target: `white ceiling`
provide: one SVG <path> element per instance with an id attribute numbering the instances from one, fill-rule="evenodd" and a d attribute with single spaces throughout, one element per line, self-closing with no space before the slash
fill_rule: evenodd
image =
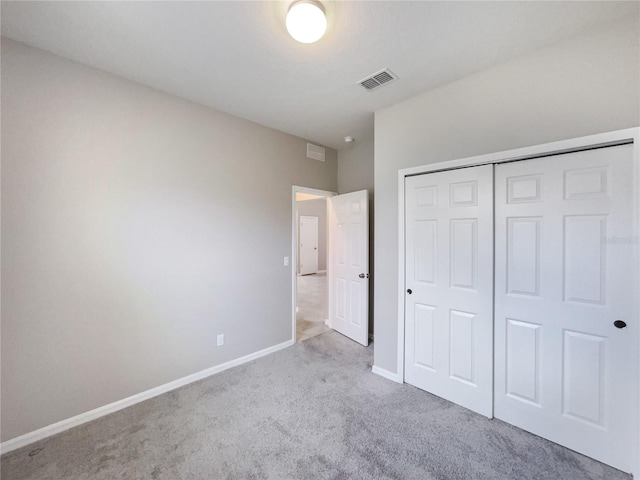
<path id="1" fill-rule="evenodd" d="M 343 136 L 350 135 L 360 140 L 373 136 L 373 111 L 528 52 L 639 13 L 639 2 L 522 2 L 428 2 L 324 1 L 330 29 L 317 44 L 303 45 L 289 37 L 283 24 L 289 1 L 170 2 L 2 2 L 2 35 L 158 89 L 337 149 L 344 148 Z M 400 80 L 368 93 L 356 82 L 386 67 L 392 70 Z"/>

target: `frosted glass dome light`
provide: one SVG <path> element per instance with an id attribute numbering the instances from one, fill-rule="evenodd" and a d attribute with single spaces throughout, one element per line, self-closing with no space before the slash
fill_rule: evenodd
<path id="1" fill-rule="evenodd" d="M 286 26 L 289 33 L 293 38 L 299 42 L 308 44 L 318 41 L 325 33 L 327 26 L 327 22 L 325 14 L 321 4 L 311 0 L 301 0 L 292 4 L 289 9 L 286 19 Z"/>

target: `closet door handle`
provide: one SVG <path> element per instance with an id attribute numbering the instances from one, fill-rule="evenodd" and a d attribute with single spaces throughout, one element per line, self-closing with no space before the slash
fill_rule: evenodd
<path id="1" fill-rule="evenodd" d="M 407 289 L 407 292 L 409 295 L 412 294 L 412 289 Z"/>

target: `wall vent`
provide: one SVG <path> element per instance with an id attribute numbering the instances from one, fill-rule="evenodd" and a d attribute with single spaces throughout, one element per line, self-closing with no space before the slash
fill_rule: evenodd
<path id="1" fill-rule="evenodd" d="M 379 87 L 383 85 L 394 81 L 399 78 L 388 69 L 384 69 L 359 81 L 358 83 L 367 90 L 370 91 Z"/>
<path id="2" fill-rule="evenodd" d="M 325 148 L 318 146 L 313 144 L 307 143 L 307 157 L 312 159 L 321 161 L 325 161 Z"/>

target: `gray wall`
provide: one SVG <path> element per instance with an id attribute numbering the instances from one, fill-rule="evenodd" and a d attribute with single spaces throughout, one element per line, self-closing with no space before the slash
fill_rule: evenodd
<path id="1" fill-rule="evenodd" d="M 297 225 L 299 230 L 299 216 L 311 216 L 318 217 L 318 270 L 326 270 L 327 242 L 327 203 L 325 198 L 301 201 L 296 202 L 297 206 L 297 212 L 298 220 Z M 298 247 L 296 261 L 298 274 L 300 272 L 299 249 Z"/>
<path id="2" fill-rule="evenodd" d="M 283 267 L 283 257 L 291 255 L 292 184 L 337 191 L 337 152 L 328 148 L 325 163 L 306 159 L 306 141 L 184 100 L 4 39 L 2 45 L 2 263 L 1 416 L 3 441 L 176 379 L 291 339 L 291 267 Z M 216 334 L 225 333 L 225 346 L 216 348 Z"/>
<path id="3" fill-rule="evenodd" d="M 431 91 L 375 113 L 375 191 L 376 195 L 375 298 L 375 365 L 391 372 L 396 372 L 397 341 L 398 223 L 398 195 L 397 182 L 399 169 L 636 126 L 640 125 L 640 34 L 637 17 L 607 29 L 544 49 Z"/>
<path id="4" fill-rule="evenodd" d="M 368 139 L 358 140 L 352 145 L 338 151 L 338 192 L 342 194 L 365 189 L 373 192 L 374 186 L 374 137 Z"/>
<path id="5" fill-rule="evenodd" d="M 368 139 L 356 139 L 355 143 L 338 152 L 338 192 L 342 194 L 367 189 L 369 193 L 369 272 L 370 276 L 369 283 L 369 331 L 373 334 L 374 324 L 374 301 L 373 288 L 375 280 L 374 261 L 374 251 L 375 245 L 374 230 L 375 226 L 374 219 L 374 141 L 373 137 Z"/>

